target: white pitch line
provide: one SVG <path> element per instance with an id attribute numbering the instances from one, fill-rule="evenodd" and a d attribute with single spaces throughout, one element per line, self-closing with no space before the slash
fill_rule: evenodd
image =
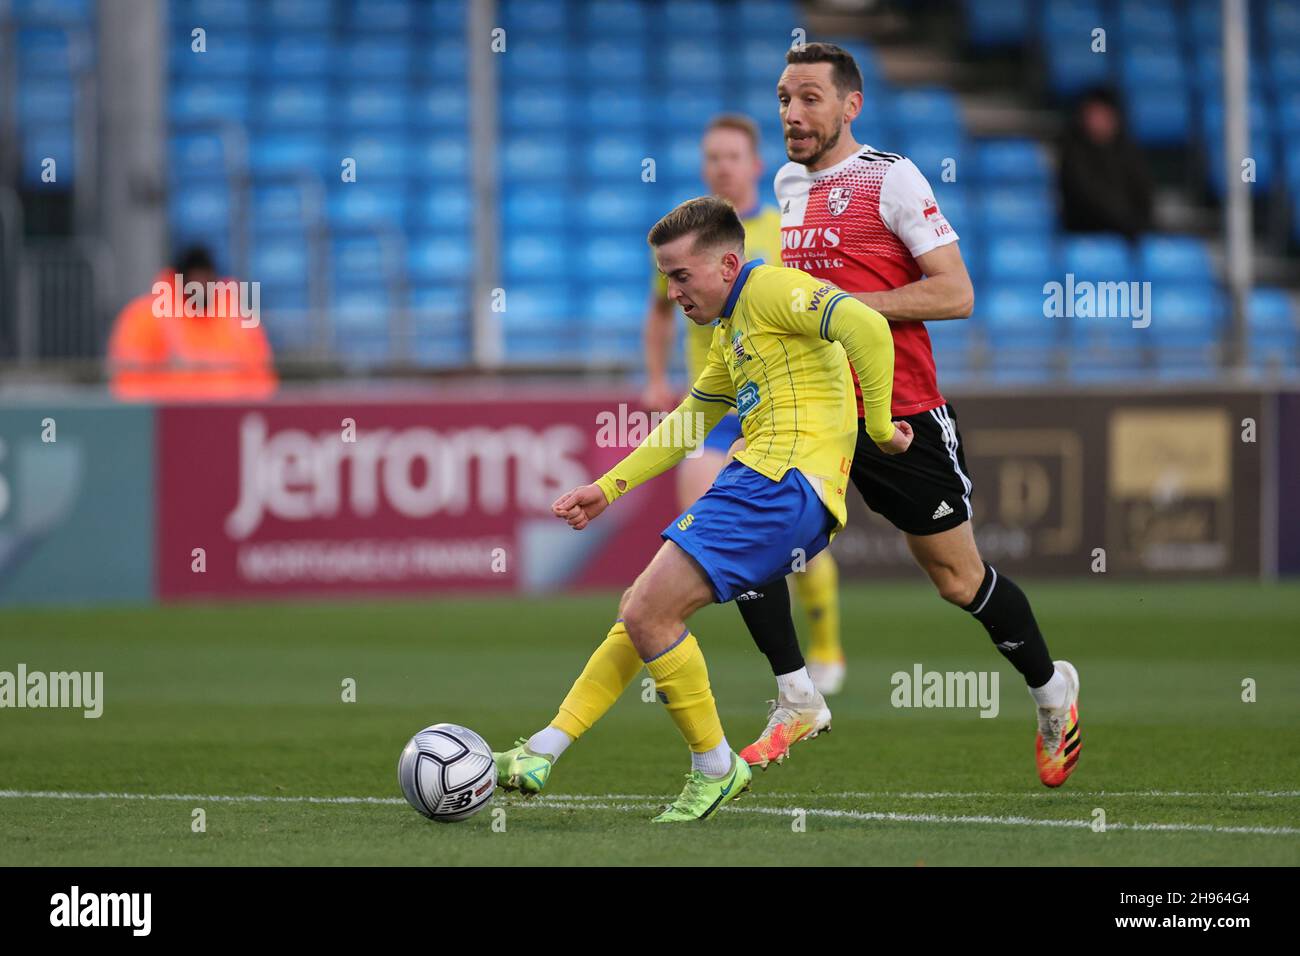
<path id="1" fill-rule="evenodd" d="M 798 810 L 810 816 L 871 822 L 893 822 L 1051 827 L 1077 829 L 1092 828 L 1091 820 L 1047 819 L 1019 816 L 918 814 L 845 810 L 823 808 L 732 806 L 725 811 L 790 817 Z M 178 801 L 197 802 L 403 805 L 405 801 L 399 798 L 248 795 L 154 794 L 135 793 L 0 790 L 0 798 L 23 799 Z M 607 802 L 617 795 L 576 795 L 572 797 L 541 797 L 512 804 L 515 808 L 548 809 L 639 811 L 665 806 L 665 800 L 660 797 L 624 797 L 647 802 Z M 1191 832 L 1278 835 L 1300 835 L 1300 828 L 1234 826 L 1182 823 L 1116 823 L 1107 823 L 1106 830 Z"/>
<path id="2" fill-rule="evenodd" d="M 1051 827 L 1077 829 L 1092 829 L 1092 820 L 1076 820 L 1046 819 L 1017 816 L 917 814 L 909 813 L 879 812 L 793 807 L 781 808 L 732 805 L 724 809 L 724 813 L 744 813 L 791 817 L 796 812 L 802 812 L 811 817 L 821 817 L 859 821 Z M 1300 835 L 1300 828 L 1286 827 L 1259 827 L 1180 823 L 1116 823 L 1106 823 L 1106 830 L 1189 832 L 1272 835 Z M 584 802 L 564 803 L 555 797 L 551 802 L 543 804 L 540 799 L 530 802 L 537 809 L 545 808 L 583 810 L 613 810 L 628 812 L 662 807 L 665 802 L 636 804 L 592 803 Z M 528 801 L 520 806 L 530 806 Z"/>

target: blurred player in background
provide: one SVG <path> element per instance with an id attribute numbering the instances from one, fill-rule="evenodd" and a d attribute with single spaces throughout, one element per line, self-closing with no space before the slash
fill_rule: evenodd
<path id="1" fill-rule="evenodd" d="M 762 175 L 758 127 L 747 115 L 722 113 L 709 124 L 702 139 L 702 179 L 711 194 L 728 200 L 738 212 L 746 232 L 746 258 L 781 263 L 780 210 L 759 200 Z M 828 549 L 792 577 L 808 620 L 809 642 L 806 664 L 807 674 L 821 695 L 839 692 L 846 670 L 841 642 L 837 566 Z M 677 406 L 681 395 L 669 382 L 668 371 L 676 327 L 676 309 L 668 297 L 666 278 L 657 272 L 646 317 L 643 335 L 647 377 L 643 403 L 652 410 L 666 412 Z M 705 493 L 725 464 L 734 443 L 742 439 L 738 417 L 731 412 L 709 433 L 701 450 L 678 466 L 677 483 L 679 506 L 684 508 Z M 713 325 L 686 321 L 683 339 L 688 380 L 693 383 L 703 369 L 712 337 Z M 816 734 L 830 722 L 829 711 L 818 705 L 819 719 L 801 722 L 797 714 L 778 720 L 795 738 Z M 779 689 L 806 667 L 802 653 L 773 661 Z M 788 592 L 772 600 L 789 602 Z M 746 595 L 737 604 L 744 614 Z"/>
<path id="2" fill-rule="evenodd" d="M 884 317 L 834 287 L 799 271 L 745 260 L 745 232 L 732 204 L 714 196 L 683 202 L 654 226 L 648 237 L 671 296 L 691 321 L 712 328 L 714 336 L 704 369 L 685 398 L 630 455 L 595 482 L 569 492 L 554 503 L 553 512 L 579 531 L 627 492 L 683 460 L 696 415 L 710 428 L 732 408 L 738 410 L 746 443 L 709 489 L 662 532 L 662 547 L 621 600 L 618 618 L 547 726 L 496 757 L 498 782 L 506 790 L 541 791 L 561 753 L 605 714 L 644 666 L 691 753 L 692 769 L 681 795 L 655 822 L 702 820 L 748 787 L 753 775 L 746 761 L 729 748 L 715 704 L 702 651 L 685 623 L 701 606 L 732 601 L 757 584 L 783 583 L 796 551 L 814 558 L 845 525 L 845 487 L 858 433 L 849 363 L 860 380 L 867 433 L 883 454 L 902 454 L 911 442 L 911 427 L 889 420 L 894 346 Z"/>
<path id="3" fill-rule="evenodd" d="M 925 320 L 962 319 L 973 311 L 973 289 L 958 247 L 956 234 L 939 209 L 925 176 L 909 159 L 856 143 L 850 126 L 863 107 L 861 74 L 851 54 L 832 44 L 811 43 L 789 51 L 777 91 L 790 161 L 778 172 L 775 185 L 786 235 L 784 263 L 835 284 L 889 318 L 896 358 L 892 415 L 912 425 L 916 438 L 906 456 L 881 455 L 864 432 L 859 438 L 850 476 L 867 504 L 902 532 L 913 555 L 944 599 L 970 613 L 986 630 L 999 652 L 1021 673 L 1037 706 L 1036 759 L 1041 782 L 1058 787 L 1071 773 L 1080 754 L 1077 671 L 1068 661 L 1053 662 L 1026 596 L 1014 582 L 982 560 L 972 530 L 971 492 L 955 413 L 941 394 Z M 788 653 L 791 627 L 785 608 L 773 603 L 768 625 L 750 629 L 762 648 L 778 655 Z M 751 763 L 766 761 L 779 751 L 782 740 L 760 741 L 744 754 Z M 749 620 L 767 615 L 766 598 L 750 602 Z"/>

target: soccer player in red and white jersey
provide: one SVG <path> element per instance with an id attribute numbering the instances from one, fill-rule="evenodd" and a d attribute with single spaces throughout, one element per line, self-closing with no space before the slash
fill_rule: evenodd
<path id="1" fill-rule="evenodd" d="M 776 175 L 775 190 L 782 215 L 783 263 L 833 283 L 889 318 L 896 351 L 892 417 L 910 423 L 915 437 L 909 452 L 890 458 L 860 433 L 850 477 L 868 505 L 902 531 L 912 554 L 944 599 L 970 613 L 984 626 L 997 648 L 1024 677 L 1038 708 L 1037 766 L 1043 784 L 1058 787 L 1071 773 L 1080 752 L 1077 672 L 1069 662 L 1052 660 L 1027 598 L 1017 585 L 981 559 L 972 530 L 971 481 L 967 475 L 956 414 L 940 392 L 925 321 L 964 319 L 972 313 L 974 295 L 954 231 L 937 205 L 926 178 L 909 159 L 856 142 L 850 125 L 863 109 L 862 77 L 851 55 L 833 44 L 811 43 L 787 52 L 787 64 L 777 88 L 789 162 Z M 745 619 L 765 654 L 788 628 L 778 625 L 784 610 L 774 606 L 769 626 L 753 626 L 763 610 L 750 604 Z M 760 740 L 746 750 L 747 759 L 765 766 L 783 743 Z"/>

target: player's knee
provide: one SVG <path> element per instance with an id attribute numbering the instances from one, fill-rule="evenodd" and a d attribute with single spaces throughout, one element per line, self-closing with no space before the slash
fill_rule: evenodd
<path id="1" fill-rule="evenodd" d="M 966 573 L 961 569 L 947 564 L 927 569 L 939 594 L 945 601 L 964 608 L 973 601 L 982 581 L 982 574 L 976 575 Z"/>
<path id="2" fill-rule="evenodd" d="M 625 618 L 625 613 L 626 607 L 633 593 L 633 587 L 628 587 L 623 593 L 618 606 L 618 617 L 622 619 Z"/>

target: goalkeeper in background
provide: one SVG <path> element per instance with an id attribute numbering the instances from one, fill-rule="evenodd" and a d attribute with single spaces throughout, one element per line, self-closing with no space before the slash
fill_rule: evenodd
<path id="1" fill-rule="evenodd" d="M 727 603 L 752 588 L 782 582 L 797 561 L 817 556 L 846 522 L 845 494 L 858 429 L 849 363 L 861 386 L 866 434 L 886 454 L 904 453 L 911 441 L 911 426 L 890 421 L 894 348 L 887 322 L 879 313 L 829 284 L 798 271 L 745 260 L 745 232 L 733 207 L 723 199 L 707 196 L 682 203 L 652 228 L 648 237 L 672 299 L 692 322 L 714 328 L 707 363 L 686 397 L 632 453 L 598 480 L 560 496 L 552 511 L 579 531 L 627 492 L 683 460 L 689 421 L 700 415 L 706 430 L 736 408 L 746 445 L 723 470 L 713 485 L 662 532 L 662 547 L 621 600 L 618 617 L 561 704 L 550 724 L 496 757 L 498 784 L 509 791 L 540 792 L 565 749 L 605 714 L 644 666 L 691 753 L 691 770 L 681 794 L 655 822 L 703 820 L 749 787 L 753 771 L 727 742 L 715 704 L 702 651 L 686 622 L 695 611 L 712 602 Z"/>
<path id="2" fill-rule="evenodd" d="M 757 126 L 747 115 L 723 113 L 712 120 L 701 139 L 702 178 L 711 195 L 728 200 L 738 213 L 745 230 L 745 257 L 779 265 L 782 258 L 781 215 L 776 206 L 761 204 L 759 184 L 763 173 Z M 808 621 L 807 675 L 819 694 L 832 695 L 841 689 L 846 669 L 841 641 L 837 565 L 828 549 L 791 578 Z M 677 405 L 682 394 L 669 383 L 668 371 L 677 325 L 677 310 L 668 296 L 665 276 L 656 273 L 644 324 L 643 339 L 647 379 L 642 401 L 652 411 L 667 412 Z M 731 412 L 714 427 L 696 455 L 680 464 L 677 471 L 677 497 L 682 509 L 705 493 L 725 464 L 734 443 L 742 439 L 738 417 Z M 687 377 L 693 383 L 705 366 L 714 326 L 685 321 L 683 339 Z M 826 711 L 823 702 L 811 701 L 780 716 L 781 731 L 790 743 L 819 731 L 817 718 L 801 713 Z M 781 588 L 778 593 L 764 594 L 766 610 L 777 602 L 789 604 L 788 590 Z M 802 656 L 783 665 L 797 671 L 806 667 Z M 737 606 L 745 613 L 743 595 Z"/>

